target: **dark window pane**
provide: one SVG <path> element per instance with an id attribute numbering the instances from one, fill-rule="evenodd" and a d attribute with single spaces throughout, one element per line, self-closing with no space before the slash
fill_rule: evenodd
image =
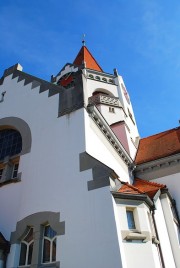
<path id="1" fill-rule="evenodd" d="M 43 263 L 48 262 L 50 262 L 50 241 L 46 239 L 44 239 L 43 255 Z"/>
<path id="2" fill-rule="evenodd" d="M 56 238 L 53 242 L 52 247 L 52 261 L 56 261 Z"/>
<path id="3" fill-rule="evenodd" d="M 24 239 L 24 241 L 28 242 L 28 243 L 33 240 L 33 228 L 30 228 L 28 233 Z"/>
<path id="4" fill-rule="evenodd" d="M 0 179 L 1 181 L 3 170 L 3 169 L 0 169 Z"/>
<path id="5" fill-rule="evenodd" d="M 27 248 L 26 244 L 22 243 L 21 244 L 21 245 L 20 260 L 19 265 L 25 265 L 26 259 Z"/>
<path id="6" fill-rule="evenodd" d="M 136 229 L 134 219 L 133 211 L 128 211 L 127 209 L 126 214 L 127 214 L 128 228 L 130 229 Z"/>
<path id="7" fill-rule="evenodd" d="M 51 238 L 55 237 L 57 233 L 48 225 L 49 226 L 45 226 L 44 235 L 45 236 L 49 238 Z"/>
<path id="8" fill-rule="evenodd" d="M 33 241 L 29 246 L 28 259 L 28 263 L 26 264 L 30 265 L 32 260 L 33 244 Z"/>
<path id="9" fill-rule="evenodd" d="M 19 132 L 13 129 L 6 129 L 0 131 L 0 160 L 4 159 L 7 156 L 12 156 L 21 152 L 22 148 L 22 140 L 21 136 Z"/>

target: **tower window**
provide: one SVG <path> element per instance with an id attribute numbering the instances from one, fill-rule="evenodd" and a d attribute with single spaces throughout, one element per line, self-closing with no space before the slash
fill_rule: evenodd
<path id="1" fill-rule="evenodd" d="M 114 107 L 109 107 L 109 112 L 114 113 L 115 113 L 115 111 Z"/>
<path id="2" fill-rule="evenodd" d="M 43 258 L 42 262 L 45 263 L 50 263 L 56 261 L 56 237 L 57 233 L 49 226 L 51 225 L 48 225 L 44 227 L 43 247 Z"/>
<path id="3" fill-rule="evenodd" d="M 34 240 L 33 242 L 33 228 L 29 228 L 27 233 L 21 242 L 21 246 L 20 257 L 19 266 L 30 265 L 32 260 L 33 244 Z"/>
<path id="4" fill-rule="evenodd" d="M 127 219 L 128 227 L 131 231 L 132 230 L 136 229 L 135 223 L 133 210 L 126 210 Z"/>

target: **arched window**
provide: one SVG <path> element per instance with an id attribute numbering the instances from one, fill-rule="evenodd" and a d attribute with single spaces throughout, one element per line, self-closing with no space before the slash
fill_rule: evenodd
<path id="1" fill-rule="evenodd" d="M 4 130 L 4 128 L 0 130 L 0 183 L 6 183 L 12 179 L 18 179 L 19 156 L 21 154 L 22 148 L 22 139 L 21 135 L 17 130 L 9 128 Z"/>
<path id="2" fill-rule="evenodd" d="M 11 129 L 2 129 L 4 130 L 0 130 L 0 161 L 5 160 L 3 159 L 7 156 L 11 157 L 12 156 L 20 153 L 22 149 L 22 139 L 20 134 L 17 130 Z"/>
<path id="3" fill-rule="evenodd" d="M 22 148 L 22 139 L 21 135 L 17 130 L 9 128 L 4 130 L 4 128 L 0 130 L 0 183 L 6 183 L 12 179 L 18 179 L 19 156 L 21 154 Z"/>
<path id="4" fill-rule="evenodd" d="M 30 265 L 32 260 L 33 246 L 34 241 L 33 238 L 33 229 L 34 228 L 30 227 L 24 237 L 21 242 L 21 246 L 20 257 L 19 266 L 21 266 Z"/>
<path id="5" fill-rule="evenodd" d="M 48 263 L 55 262 L 56 260 L 56 237 L 57 233 L 49 226 L 51 225 L 48 225 L 44 227 L 43 245 L 43 258 L 42 262 L 44 263 Z"/>

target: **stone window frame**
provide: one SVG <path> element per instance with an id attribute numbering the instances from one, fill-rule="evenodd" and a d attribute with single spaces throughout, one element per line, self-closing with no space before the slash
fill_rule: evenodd
<path id="1" fill-rule="evenodd" d="M 125 238 L 125 240 L 129 242 L 133 242 L 134 240 L 134 242 L 138 241 L 141 242 L 145 242 L 143 241 L 147 238 L 145 234 L 143 234 L 138 226 L 139 217 L 138 213 L 137 208 L 136 206 L 126 205 L 125 208 L 126 212 L 127 228 L 128 228 L 126 232 L 127 232 Z M 135 229 L 130 229 L 128 225 L 127 211 L 132 211 L 133 213 L 134 225 L 135 223 Z"/>
<path id="2" fill-rule="evenodd" d="M 10 245 L 17 244 L 21 245 L 20 244 L 27 230 L 28 225 L 29 226 L 33 227 L 34 233 L 33 232 L 34 241 L 32 258 L 32 262 L 31 265 L 25 266 L 18 266 L 20 262 L 13 264 L 16 266 L 20 268 L 46 268 L 59 268 L 60 266 L 60 261 L 55 260 L 57 261 L 50 263 L 42 263 L 43 245 L 43 237 L 44 231 L 43 233 L 44 226 L 49 224 L 52 228 L 54 230 L 57 232 L 57 237 L 65 234 L 65 223 L 64 221 L 60 222 L 60 212 L 54 212 L 47 211 L 43 212 L 38 212 L 26 217 L 17 223 L 16 227 L 16 231 L 12 232 L 11 234 Z M 20 246 L 19 248 L 19 257 L 20 255 Z"/>
<path id="3" fill-rule="evenodd" d="M 1 177 L 0 186 L 0 187 L 8 183 L 17 182 L 21 180 L 21 173 L 17 173 L 17 174 L 16 178 L 12 178 L 14 166 L 19 163 L 20 159 L 20 156 L 30 152 L 31 149 L 32 139 L 30 128 L 27 123 L 23 120 L 17 117 L 6 117 L 0 119 L 0 130 L 7 129 L 13 129 L 19 132 L 21 136 L 22 140 L 22 149 L 20 153 L 12 156 L 8 156 L 3 159 L 0 163 L 0 169 L 3 169 L 3 173 Z"/>
<path id="4" fill-rule="evenodd" d="M 56 262 L 53 259 L 53 240 L 54 242 L 55 240 L 57 245 L 57 234 L 53 229 L 50 224 L 47 224 L 43 226 L 43 233 L 42 248 L 42 256 L 41 260 L 42 259 L 41 263 L 43 264 L 47 264 L 46 265 Z M 43 259 L 44 259 L 44 252 L 45 240 L 48 240 L 50 243 L 49 254 L 50 252 L 49 257 L 50 255 L 50 261 L 45 262 Z M 51 238 L 45 235 L 45 229 L 46 227 L 50 227 L 52 230 L 53 231 L 55 232 L 55 235 L 52 237 Z M 56 246 L 56 250 L 57 250 L 57 246 Z"/>

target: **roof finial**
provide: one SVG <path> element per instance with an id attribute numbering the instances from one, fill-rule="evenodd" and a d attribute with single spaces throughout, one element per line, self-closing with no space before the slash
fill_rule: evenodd
<path id="1" fill-rule="evenodd" d="M 84 47 L 85 45 L 85 34 L 83 34 L 82 39 L 82 43 Z"/>

